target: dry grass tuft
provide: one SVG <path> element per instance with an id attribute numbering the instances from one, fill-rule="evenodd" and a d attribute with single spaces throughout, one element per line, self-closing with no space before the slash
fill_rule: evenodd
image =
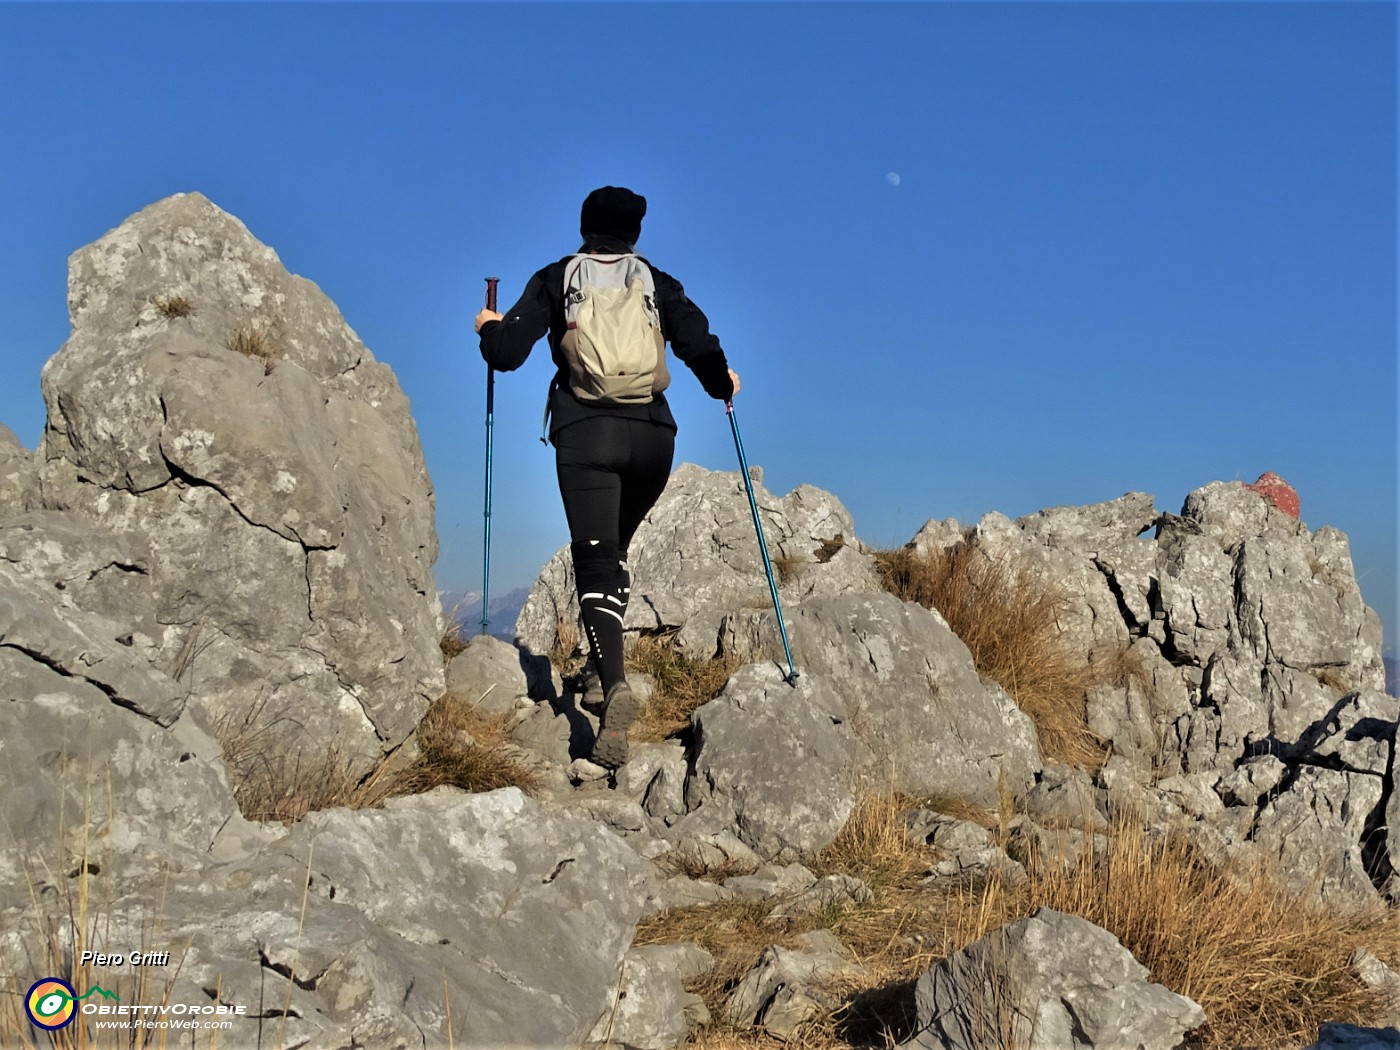
<path id="1" fill-rule="evenodd" d="M 699 707 L 716 697 L 741 664 L 736 658 L 728 656 L 711 659 L 692 658 L 679 652 L 670 638 L 645 637 L 638 638 L 628 651 L 626 660 L 628 672 L 649 675 L 655 686 L 633 730 L 634 739 L 641 741 L 657 741 L 676 736 L 688 727 L 691 714 Z"/>
<path id="2" fill-rule="evenodd" d="M 160 316 L 168 320 L 189 317 L 194 313 L 194 307 L 190 299 L 182 295 L 157 296 L 150 301 Z"/>
<path id="3" fill-rule="evenodd" d="M 558 618 L 554 641 L 548 656 L 551 665 L 564 677 L 576 676 L 584 670 L 587 660 L 581 649 L 582 637 L 577 619 Z"/>
<path id="4" fill-rule="evenodd" d="M 440 640 L 440 648 L 445 660 L 450 661 L 463 652 L 469 647 L 470 640 L 466 635 L 466 628 L 456 619 L 455 615 L 451 615 L 447 626 Z"/>
<path id="5" fill-rule="evenodd" d="M 923 554 L 908 547 L 876 554 L 884 586 L 899 597 L 937 610 L 969 649 L 979 672 L 995 680 L 1036 723 L 1043 753 L 1049 758 L 1083 768 L 1097 768 L 1106 758 L 1106 750 L 1086 723 L 1085 693 L 1103 680 L 1102 672 L 1061 640 L 1059 620 L 1068 598 L 1025 567 L 1015 565 L 1005 558 L 995 558 L 965 541 L 945 550 Z"/>
<path id="6" fill-rule="evenodd" d="M 259 324 L 247 324 L 237 328 L 228 337 L 227 345 L 230 350 L 248 357 L 260 360 L 264 366 L 264 375 L 271 374 L 275 367 L 277 351 L 266 329 Z"/>
<path id="7" fill-rule="evenodd" d="M 387 786 L 391 795 L 415 794 L 446 784 L 477 792 L 513 786 L 531 793 L 539 787 L 539 778 L 511 745 L 501 721 L 480 713 L 475 704 L 451 692 L 433 703 L 417 730 L 420 758 Z"/>
<path id="8" fill-rule="evenodd" d="M 1342 668 L 1334 666 L 1321 666 L 1309 669 L 1308 673 L 1321 685 L 1332 692 L 1339 698 L 1353 691 L 1354 687 Z"/>
<path id="9" fill-rule="evenodd" d="M 514 785 L 530 793 L 539 787 L 539 777 L 510 745 L 500 721 L 479 713 L 475 704 L 450 693 L 433 702 L 417 730 L 418 756 L 407 759 L 402 752 L 386 756 L 367 774 L 357 774 L 353 761 L 334 746 L 315 752 L 279 747 L 276 728 L 284 719 L 267 719 L 264 702 L 254 706 L 241 720 L 222 720 L 217 731 L 240 809 L 249 820 L 294 823 L 313 811 L 337 807 L 360 809 L 377 807 L 389 798 L 419 794 L 447 784 L 476 793 Z"/>

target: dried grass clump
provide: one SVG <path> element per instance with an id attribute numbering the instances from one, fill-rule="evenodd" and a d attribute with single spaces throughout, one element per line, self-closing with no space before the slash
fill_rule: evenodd
<path id="1" fill-rule="evenodd" d="M 530 793 L 539 787 L 539 777 L 510 745 L 500 722 L 478 712 L 475 704 L 449 693 L 433 702 L 417 730 L 418 755 L 410 760 L 396 754 L 384 757 L 368 774 L 357 774 L 355 764 L 334 745 L 318 751 L 286 748 L 278 742 L 276 730 L 284 718 L 266 719 L 264 700 L 241 719 L 221 721 L 218 734 L 240 809 L 249 820 L 294 823 L 313 811 L 336 807 L 360 809 L 377 807 L 389 798 L 418 794 L 446 784 L 477 793 L 514 785 Z"/>
<path id="2" fill-rule="evenodd" d="M 1043 753 L 1049 758 L 1083 768 L 1097 768 L 1107 756 L 1103 745 L 1087 726 L 1085 700 L 1087 691 L 1104 680 L 1102 672 L 1061 639 L 1059 620 L 1069 598 L 1025 566 L 1013 564 L 1007 556 L 992 557 L 972 543 L 962 542 L 946 550 L 922 553 L 908 547 L 876 554 L 884 587 L 897 596 L 937 610 L 970 651 L 978 671 L 996 681 L 1036 723 Z"/>
<path id="3" fill-rule="evenodd" d="M 457 620 L 455 611 L 449 614 L 449 622 L 440 640 L 440 649 L 445 660 L 450 661 L 463 652 L 469 647 L 470 640 L 466 635 L 466 627 Z"/>
<path id="4" fill-rule="evenodd" d="M 316 752 L 287 747 L 280 737 L 296 727 L 292 719 L 269 712 L 270 695 L 265 693 L 240 717 L 223 717 L 215 727 L 238 805 L 245 818 L 261 822 L 295 823 L 312 811 L 343 803 L 336 801 L 354 793 L 358 779 L 350 771 L 350 764 L 335 746 Z"/>
<path id="5" fill-rule="evenodd" d="M 266 329 L 259 324 L 247 324 L 236 328 L 228 337 L 227 345 L 230 350 L 248 357 L 260 360 L 264 366 L 264 375 L 271 374 L 276 364 L 277 351 Z"/>
<path id="6" fill-rule="evenodd" d="M 652 695 L 647 701 L 633 730 L 633 738 L 640 741 L 658 741 L 677 735 L 687 727 L 694 711 L 717 696 L 741 664 L 737 658 L 730 656 L 707 659 L 691 657 L 679 652 L 671 638 L 645 636 L 637 639 L 626 654 L 627 671 L 649 676 L 654 684 Z"/>
<path id="7" fill-rule="evenodd" d="M 194 306 L 190 299 L 182 295 L 168 295 L 152 298 L 151 303 L 159 315 L 168 320 L 189 317 L 194 313 Z"/>
<path id="8" fill-rule="evenodd" d="M 552 666 L 564 677 L 576 676 L 584 669 L 587 659 L 581 650 L 582 637 L 577 619 L 560 618 L 557 620 L 554 641 L 548 654 L 548 658 Z"/>
<path id="9" fill-rule="evenodd" d="M 431 705 L 417 731 L 420 756 L 407 770 L 393 778 L 388 786 L 390 795 L 416 794 L 443 785 L 453 785 L 475 793 L 513 786 L 531 793 L 539 788 L 539 778 L 510 744 L 506 731 L 500 720 L 480 713 L 477 704 L 449 692 Z"/>

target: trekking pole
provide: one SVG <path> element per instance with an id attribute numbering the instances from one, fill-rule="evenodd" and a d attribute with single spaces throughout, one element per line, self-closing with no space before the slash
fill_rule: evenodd
<path id="1" fill-rule="evenodd" d="M 798 676 L 795 668 L 781 609 L 778 591 L 760 519 L 759 511 L 750 477 L 736 415 L 731 401 L 727 401 L 726 410 L 730 422 L 740 466 L 754 522 L 763 563 L 767 577 L 780 635 L 788 665 L 788 673 L 783 680 L 793 686 Z"/>
<path id="2" fill-rule="evenodd" d="M 489 598 L 492 486 L 494 410 L 494 368 L 488 364 L 486 408 L 485 480 L 483 578 L 481 632 L 486 634 L 489 624 Z M 498 278 L 488 276 L 485 303 L 487 309 L 495 311 Z"/>

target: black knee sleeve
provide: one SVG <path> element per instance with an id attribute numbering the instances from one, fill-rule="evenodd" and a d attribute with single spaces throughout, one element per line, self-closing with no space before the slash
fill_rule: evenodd
<path id="1" fill-rule="evenodd" d="M 626 610 L 627 574 L 621 563 L 621 552 L 617 544 L 605 541 L 579 541 L 571 544 L 577 593 L 579 597 L 581 616 L 595 664 L 605 691 L 623 679 L 623 622 Z"/>

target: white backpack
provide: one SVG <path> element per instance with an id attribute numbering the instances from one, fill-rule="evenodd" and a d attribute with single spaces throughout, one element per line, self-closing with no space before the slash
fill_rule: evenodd
<path id="1" fill-rule="evenodd" d="M 565 266 L 563 287 L 566 330 L 560 345 L 569 366 L 571 392 L 582 401 L 606 405 L 645 404 L 670 384 L 654 279 L 649 266 L 635 254 L 596 255 L 582 254 L 573 256 Z"/>

